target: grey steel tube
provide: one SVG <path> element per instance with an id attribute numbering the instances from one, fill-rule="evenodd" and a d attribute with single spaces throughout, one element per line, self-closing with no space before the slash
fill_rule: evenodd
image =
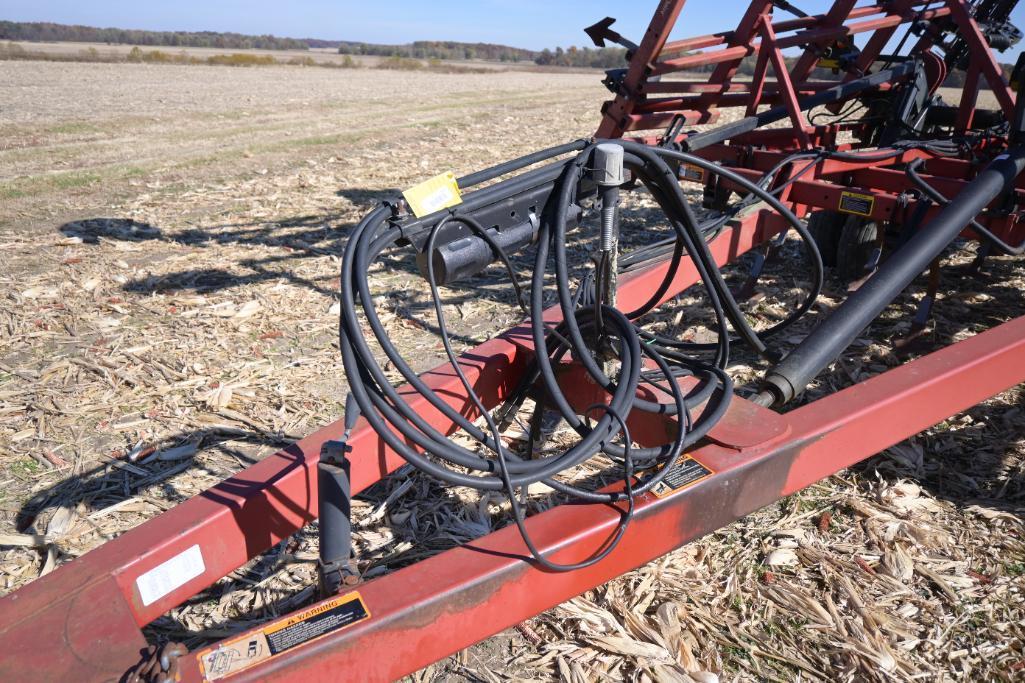
<path id="1" fill-rule="evenodd" d="M 918 68 L 919 62 L 913 60 L 885 70 L 840 84 L 799 101 L 800 110 L 806 111 L 815 107 L 844 100 L 860 92 L 887 82 L 895 81 L 914 72 Z M 780 105 L 759 114 L 749 116 L 707 132 L 689 137 L 680 143 L 683 151 L 692 152 L 727 140 L 785 118 L 790 115 L 786 106 Z"/>
<path id="2" fill-rule="evenodd" d="M 1017 146 L 998 156 L 983 170 L 928 224 L 921 229 L 902 247 L 888 258 L 872 276 L 777 365 L 767 374 L 765 388 L 754 400 L 763 405 L 781 405 L 799 394 L 817 374 L 844 351 L 850 344 L 961 232 L 992 201 L 1013 186 L 1016 178 L 1025 167 L 1025 146 Z"/>

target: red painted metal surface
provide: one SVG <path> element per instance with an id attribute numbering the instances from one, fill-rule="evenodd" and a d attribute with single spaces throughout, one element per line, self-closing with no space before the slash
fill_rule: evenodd
<path id="1" fill-rule="evenodd" d="M 659 102 L 648 98 L 656 93 L 699 92 L 701 97 L 675 99 L 675 108 L 690 122 L 709 120 L 717 106 L 745 106 L 750 113 L 761 102 L 788 102 L 794 94 L 813 92 L 824 84 L 807 82 L 824 46 L 834 40 L 872 31 L 872 35 L 856 59 L 856 68 L 840 80 L 847 81 L 868 70 L 900 26 L 918 21 L 951 17 L 957 24 L 959 33 L 970 44 L 973 56 L 969 74 L 976 82 L 981 74 L 990 83 L 1005 114 L 1010 117 L 1014 99 L 985 40 L 968 14 L 964 0 L 947 0 L 942 8 L 917 0 L 899 0 L 883 5 L 855 8 L 853 0 L 837 0 L 826 14 L 772 22 L 772 3 L 754 0 L 736 30 L 666 43 L 659 52 L 657 43 L 650 43 L 631 64 L 631 76 L 622 85 L 616 98 L 607 104 L 599 136 L 613 136 L 629 130 L 666 125 L 674 100 Z M 803 45 L 805 49 L 789 72 L 778 74 L 776 83 L 765 82 L 763 69 L 779 55 L 779 49 Z M 645 66 L 648 78 L 710 65 L 716 65 L 706 83 L 654 82 L 638 76 Z M 741 59 L 752 54 L 759 55 L 753 84 L 731 82 Z M 673 16 L 660 10 L 652 24 L 662 36 Z M 975 109 L 975 92 L 968 92 L 961 102 L 962 120 Z M 926 34 L 917 40 L 915 52 L 922 53 L 932 45 L 932 38 Z M 639 113 L 662 112 L 663 116 L 644 116 Z"/>
<path id="2" fill-rule="evenodd" d="M 597 585 L 884 448 L 1025 379 L 1025 318 L 1020 318 L 782 416 L 738 398 L 695 455 L 714 475 L 665 499 L 644 496 L 624 541 L 603 563 L 569 574 L 550 574 L 521 559 L 526 551 L 515 529 L 507 528 L 359 587 L 373 618 L 280 655 L 229 680 L 386 680 L 403 675 Z M 335 422 L 0 601 L 0 680 L 117 680 L 138 660 L 145 642 L 139 629 L 311 522 L 317 515 L 316 464 L 323 442 L 341 437 L 342 425 Z M 1015 99 L 962 0 L 944 0 L 942 7 L 923 0 L 904 0 L 853 9 L 854 0 L 837 0 L 826 14 L 773 22 L 771 1 L 753 0 L 735 30 L 668 43 L 684 0 L 661 0 L 615 97 L 604 105 L 599 137 L 615 137 L 666 125 L 679 114 L 687 126 L 715 121 L 722 107 L 743 107 L 749 115 L 769 104 L 785 104 L 791 126 L 750 132 L 700 152 L 707 159 L 728 162 L 740 174 L 755 180 L 795 150 L 826 146 L 846 152 L 858 146 L 837 136 L 863 132 L 859 122 L 812 126 L 800 109 L 799 99 L 854 77 L 846 75 L 833 82 L 810 79 L 823 47 L 842 37 L 873 31 L 855 63 L 867 71 L 900 26 L 926 17 L 955 20 L 972 49 L 968 86 L 956 119 L 962 130 L 972 123 L 980 81 L 992 86 L 1003 114 L 1009 118 Z M 902 223 L 915 209 L 911 183 L 896 167 L 926 157 L 926 179 L 951 197 L 972 178 L 977 166 L 965 159 L 934 159 L 921 150 L 906 150 L 889 161 L 820 160 L 781 196 L 799 216 L 818 209 L 836 210 L 843 192 L 856 191 L 873 197 L 871 218 Z M 543 550 L 562 563 L 587 558 L 614 530 L 620 514 L 610 506 L 562 506 L 528 519 L 527 525 Z M 516 384 L 533 351 L 525 328 L 517 328 L 462 355 L 461 366 L 488 407 L 498 405 Z M 361 491 L 405 463 L 363 422 L 350 437 L 353 493 Z M 712 243 L 718 262 L 729 263 L 786 227 L 781 218 L 763 210 L 748 215 Z M 147 604 L 139 590 L 139 578 L 199 546 L 203 568 Z M 663 262 L 620 278 L 619 302 L 625 309 L 643 301 L 661 281 L 668 266 Z M 424 380 L 460 410 L 472 414 L 456 375 L 445 366 L 424 374 Z M 1017 213 L 980 219 L 1001 236 L 1016 243 L 1025 236 Z M 637 433 L 663 444 L 676 428 L 673 422 L 650 414 Z M 412 391 L 408 400 L 436 429 L 451 432 L 452 424 Z M 656 81 L 652 78 L 699 66 L 713 67 L 705 82 Z M 671 298 L 698 280 L 688 260 L 678 271 L 664 298 Z M 742 58 L 758 55 L 753 82 L 733 83 Z M 195 656 L 182 661 L 184 680 L 201 678 Z M 782 50 L 808 43 L 788 70 Z M 593 401 L 595 386 L 579 381 L 580 400 Z M 926 34 L 916 49 L 932 45 Z"/>
<path id="3" fill-rule="evenodd" d="M 617 137 L 629 131 L 666 127 L 676 113 L 684 117 L 687 126 L 715 121 L 717 107 L 744 106 L 750 115 L 761 104 L 786 104 L 800 146 L 807 147 L 805 118 L 796 105 L 800 96 L 821 89 L 823 84 L 808 81 L 826 46 L 839 39 L 847 40 L 861 33 L 873 33 L 855 61 L 857 67 L 836 82 L 848 81 L 869 70 L 899 28 L 915 22 L 951 18 L 956 22 L 959 34 L 970 44 L 973 57 L 969 74 L 981 75 L 990 84 L 1006 117 L 1013 111 L 1013 96 L 987 43 L 965 8 L 965 0 L 946 0 L 940 8 L 922 0 L 896 0 L 892 3 L 853 9 L 856 0 L 836 0 L 825 14 L 773 22 L 773 4 L 765 0 L 753 0 L 733 31 L 670 42 L 665 41 L 684 2 L 679 2 L 674 13 L 662 2 L 615 98 L 605 104 L 598 137 Z M 714 66 L 705 83 L 658 82 L 652 78 Z M 733 83 L 742 59 L 757 54 L 755 75 L 751 83 Z M 782 49 L 804 48 L 790 69 L 783 62 Z M 697 92 L 697 97 L 682 97 L 659 101 L 648 98 L 651 94 Z M 964 116 L 975 110 L 976 96 L 970 92 L 960 105 Z M 918 39 L 914 50 L 921 52 L 933 45 L 929 35 Z M 772 82 L 765 80 L 771 64 L 776 80 Z"/>
<path id="4" fill-rule="evenodd" d="M 293 654 L 247 670 L 232 680 L 385 681 L 400 677 L 568 599 L 857 462 L 1025 379 L 1025 318 L 1020 318 L 781 416 L 736 398 L 723 425 L 745 446 L 706 444 L 692 454 L 715 475 L 661 500 L 648 493 L 638 503 L 635 518 L 621 545 L 604 561 L 588 569 L 565 574 L 550 574 L 521 559 L 527 552 L 515 528 L 510 527 L 360 586 L 359 591 L 375 616 L 370 620 L 312 643 Z M 526 524 L 539 546 L 557 562 L 584 560 L 614 533 L 620 514 L 607 506 L 562 506 L 530 518 Z M 184 663 L 187 680 L 199 680 L 194 658 Z"/>
<path id="5" fill-rule="evenodd" d="M 624 83 L 624 91 L 635 94 L 648 79 L 650 69 L 649 64 L 662 50 L 674 25 L 684 5 L 684 0 L 661 0 L 630 64 Z M 599 137 L 616 137 L 621 133 L 618 122 L 632 113 L 635 98 L 618 98 L 602 107 L 604 116 L 597 133 Z"/>

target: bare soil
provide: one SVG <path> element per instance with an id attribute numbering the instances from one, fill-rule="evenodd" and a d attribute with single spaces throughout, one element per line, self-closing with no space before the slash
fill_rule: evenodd
<path id="1" fill-rule="evenodd" d="M 458 75 L 359 70 L 2 62 L 0 128 L 0 362 L 0 594 L 9 593 L 341 415 L 345 387 L 335 339 L 338 253 L 347 232 L 375 202 L 444 169 L 460 174 L 593 131 L 606 92 L 592 75 L 517 73 Z M 1025 588 L 1025 466 L 1021 391 L 1014 388 L 863 463 L 415 675 L 414 680 L 1020 680 L 1025 664 L 1022 593 Z M 376 576 L 499 527 L 508 519 L 501 500 L 453 490 L 404 470 L 371 489 L 356 503 L 357 543 L 364 572 Z M 316 529 L 306 529 L 151 625 L 150 639 L 174 638 L 193 648 L 313 600 Z M 924 352 L 1021 314 L 1025 268 L 1015 259 L 992 258 L 984 280 L 957 271 L 975 255 L 970 244 L 952 248 Z M 396 253 L 375 266 L 371 280 L 382 296 L 390 333 L 420 369 L 441 361 L 427 298 L 404 253 Z M 809 392 L 810 399 L 898 364 L 889 340 L 906 329 L 924 288 L 918 283 Z M 446 293 L 460 348 L 482 341 L 520 318 L 496 269 Z M 748 310 L 761 325 L 771 321 L 803 285 L 798 245 L 790 243 L 759 287 L 766 297 Z M 705 317 L 701 298 L 690 292 L 656 316 L 655 325 L 691 335 Z M 651 200 L 640 196 L 626 208 L 638 244 L 657 231 Z M 846 293 L 844 284 L 832 279 L 820 307 L 784 341 L 794 345 Z M 732 371 L 741 384 L 765 368 L 741 353 Z"/>

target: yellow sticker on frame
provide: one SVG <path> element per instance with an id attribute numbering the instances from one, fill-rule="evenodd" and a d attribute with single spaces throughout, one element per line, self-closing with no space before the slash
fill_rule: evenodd
<path id="1" fill-rule="evenodd" d="M 685 180 L 697 182 L 704 182 L 705 178 L 705 171 L 703 168 L 689 164 L 682 164 L 680 171 L 680 177 Z"/>
<path id="2" fill-rule="evenodd" d="M 871 217 L 874 207 L 875 198 L 871 195 L 845 191 L 841 193 L 838 210 L 845 213 L 867 217 Z"/>
<path id="3" fill-rule="evenodd" d="M 443 209 L 462 203 L 461 194 L 453 172 L 449 171 L 429 179 L 404 191 L 403 195 L 414 215 L 419 218 Z"/>

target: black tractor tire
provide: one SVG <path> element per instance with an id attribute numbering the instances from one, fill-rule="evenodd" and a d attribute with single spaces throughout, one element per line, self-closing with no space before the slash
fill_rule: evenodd
<path id="1" fill-rule="evenodd" d="M 838 276 L 845 282 L 852 282 L 861 278 L 868 273 L 866 267 L 879 238 L 879 224 L 875 221 L 855 216 L 849 216 L 840 231 L 836 264 Z"/>
<path id="2" fill-rule="evenodd" d="M 826 267 L 835 267 L 837 263 L 837 257 L 841 234 L 847 216 L 838 212 L 822 210 L 810 214 L 807 219 L 807 227 L 815 242 L 820 252 L 823 263 Z"/>

